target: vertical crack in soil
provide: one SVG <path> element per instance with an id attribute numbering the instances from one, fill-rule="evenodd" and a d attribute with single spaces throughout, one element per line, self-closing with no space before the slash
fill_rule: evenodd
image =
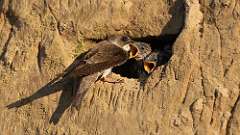
<path id="1" fill-rule="evenodd" d="M 8 36 L 8 38 L 5 44 L 4 45 L 2 50 L 3 50 L 1 55 L 0 53 L 0 60 L 4 62 L 5 66 L 7 63 L 7 61 L 5 57 L 6 54 L 8 49 L 10 40 L 11 40 L 14 33 L 14 29 L 12 27 L 11 30 Z"/>

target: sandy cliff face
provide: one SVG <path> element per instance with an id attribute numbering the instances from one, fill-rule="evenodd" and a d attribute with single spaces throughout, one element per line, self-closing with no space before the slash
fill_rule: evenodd
<path id="1" fill-rule="evenodd" d="M 0 134 L 62 134 L 111 135 L 116 134 L 123 135 L 127 134 L 132 135 L 136 134 L 163 135 L 190 135 L 194 134 L 199 135 L 207 134 L 211 135 L 226 134 L 232 135 L 239 134 L 240 128 L 240 102 L 239 98 L 240 82 L 240 1 L 236 0 L 158 0 L 151 1 L 125 0 L 51 0 L 1 0 L 0 5 L 0 123 Z M 115 74 L 110 75 L 115 78 L 121 78 L 125 80 L 125 84 L 111 84 L 99 82 L 87 92 L 79 111 L 68 109 L 72 91 L 62 91 L 43 97 L 17 109 L 6 110 L 6 105 L 36 92 L 71 63 L 75 55 L 86 50 L 94 44 L 93 40 L 103 39 L 112 34 L 127 34 L 134 38 L 150 40 L 149 35 L 156 39 L 168 35 L 178 36 L 172 46 L 173 54 L 167 64 L 159 66 L 149 78 L 144 91 L 139 90 L 139 83 L 136 79 L 125 78 Z M 54 121 L 59 121 L 57 125 L 49 124 L 49 120 Z M 161 42 L 154 43 L 160 46 L 164 46 Z"/>

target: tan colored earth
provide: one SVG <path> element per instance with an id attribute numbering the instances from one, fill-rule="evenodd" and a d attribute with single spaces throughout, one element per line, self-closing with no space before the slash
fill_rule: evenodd
<path id="1" fill-rule="evenodd" d="M 0 0 L 0 125 L 0 135 L 226 135 L 240 135 L 240 99 L 239 95 L 240 87 L 240 0 L 235 0 Z M 139 83 L 137 79 L 122 77 L 114 72 L 111 77 L 124 79 L 124 84 L 112 84 L 101 82 L 96 83 L 87 93 L 83 100 L 79 111 L 67 107 L 71 98 L 71 91 L 60 91 L 50 95 L 42 97 L 20 108 L 7 109 L 6 105 L 33 94 L 48 83 L 57 73 L 61 73 L 74 59 L 78 55 L 94 45 L 96 41 L 105 39 L 108 35 L 125 34 L 135 39 L 150 40 L 152 36 L 156 39 L 164 37 L 166 41 L 169 36 L 175 36 L 176 39 L 172 46 L 173 54 L 169 61 L 164 65 L 159 66 L 148 79 L 144 91 L 139 89 Z M 59 120 L 57 124 L 49 124 L 50 119 L 55 121 Z M 165 46 L 160 41 L 157 46 Z M 161 76 L 164 69 L 165 75 Z"/>

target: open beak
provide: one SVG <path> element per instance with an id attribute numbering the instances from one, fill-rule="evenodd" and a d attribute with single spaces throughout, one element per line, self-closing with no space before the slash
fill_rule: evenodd
<path id="1" fill-rule="evenodd" d="M 137 58 L 138 56 L 138 54 L 139 50 L 134 46 L 130 44 L 129 47 L 130 45 L 130 58 Z"/>
<path id="2" fill-rule="evenodd" d="M 152 71 L 153 73 L 154 68 L 155 70 L 156 64 L 155 62 L 149 62 L 145 61 L 144 64 L 144 69 L 149 75 Z"/>

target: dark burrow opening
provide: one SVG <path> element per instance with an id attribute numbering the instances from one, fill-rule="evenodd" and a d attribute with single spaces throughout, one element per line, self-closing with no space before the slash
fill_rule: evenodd
<path id="1" fill-rule="evenodd" d="M 132 38 L 133 40 L 142 42 L 149 43 L 150 44 L 153 51 L 155 51 L 160 52 L 161 56 L 162 57 L 157 66 L 159 66 L 167 64 L 170 59 L 172 55 L 172 48 L 175 41 L 179 34 L 175 34 L 175 35 L 154 36 L 149 36 L 141 38 Z M 134 59 L 130 59 L 124 64 L 120 66 L 113 68 L 113 72 L 122 76 L 123 77 L 131 78 L 135 79 L 139 79 L 142 74 L 147 74 L 143 67 L 143 61 L 138 61 Z"/>

